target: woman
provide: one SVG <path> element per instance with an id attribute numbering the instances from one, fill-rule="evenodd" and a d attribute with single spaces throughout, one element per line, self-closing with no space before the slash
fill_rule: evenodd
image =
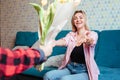
<path id="1" fill-rule="evenodd" d="M 69 33 L 63 38 L 54 42 L 54 45 L 57 46 L 67 46 L 67 50 L 63 60 L 62 64 L 59 68 L 59 70 L 54 70 L 46 73 L 44 77 L 44 80 L 98 80 L 98 78 L 99 70 L 94 59 L 94 51 L 95 47 L 98 37 L 97 33 L 89 30 L 87 25 L 86 24 L 87 20 L 86 19 L 86 15 L 84 11 L 80 10 L 76 11 L 75 10 L 74 16 L 73 14 L 71 22 L 72 24 L 72 32 Z"/>

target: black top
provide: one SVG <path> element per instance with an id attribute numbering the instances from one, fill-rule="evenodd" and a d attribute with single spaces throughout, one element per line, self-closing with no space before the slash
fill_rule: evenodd
<path id="1" fill-rule="evenodd" d="M 71 58 L 71 62 L 77 62 L 75 63 L 85 64 L 85 58 L 83 48 L 83 44 L 79 46 L 77 46 L 75 47 L 72 52 L 70 58 Z"/>

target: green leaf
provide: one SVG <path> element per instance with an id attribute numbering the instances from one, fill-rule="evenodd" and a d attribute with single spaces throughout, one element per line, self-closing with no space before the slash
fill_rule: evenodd
<path id="1" fill-rule="evenodd" d="M 39 4 L 33 3 L 28 3 L 30 4 L 34 7 L 38 14 L 40 21 L 42 21 L 44 17 L 44 10 Z M 43 25 L 43 22 L 40 24 Z"/>
<path id="2" fill-rule="evenodd" d="M 33 6 L 39 15 L 39 12 L 43 11 L 42 10 L 41 6 L 39 4 L 33 3 L 28 3 Z"/>
<path id="3" fill-rule="evenodd" d="M 53 21 L 55 13 L 56 8 L 56 4 L 57 2 L 58 1 L 54 0 L 54 2 L 48 6 L 48 8 L 46 12 L 47 13 L 43 13 L 45 12 L 43 8 L 43 6 L 42 8 L 39 4 L 33 3 L 28 3 L 34 7 L 38 14 L 39 22 L 40 32 L 41 38 L 40 43 L 44 45 L 46 37 L 48 33 L 50 27 Z"/>
<path id="4" fill-rule="evenodd" d="M 30 3 L 28 4 L 32 5 L 37 12 L 38 14 L 39 21 L 40 33 L 41 37 L 42 35 L 42 34 L 44 27 L 43 28 L 44 25 L 42 21 L 43 19 L 44 13 L 44 9 L 38 4 L 34 3 Z"/>

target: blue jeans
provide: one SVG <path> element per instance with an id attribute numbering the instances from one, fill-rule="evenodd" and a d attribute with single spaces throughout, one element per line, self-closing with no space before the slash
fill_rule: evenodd
<path id="1" fill-rule="evenodd" d="M 81 68 L 80 66 L 79 70 L 83 71 L 79 73 L 75 73 L 73 74 L 67 67 L 61 70 L 53 70 L 46 73 L 44 77 L 44 80 L 89 80 L 87 71 L 82 70 L 86 68 Z M 84 67 L 83 64 L 82 66 Z M 72 64 L 73 66 L 73 63 Z M 76 67 L 76 64 L 75 65 Z"/>

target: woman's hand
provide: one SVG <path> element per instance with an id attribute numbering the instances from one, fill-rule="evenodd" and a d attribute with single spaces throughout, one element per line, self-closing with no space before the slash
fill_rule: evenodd
<path id="1" fill-rule="evenodd" d="M 86 42 L 84 42 L 88 45 L 94 44 L 93 43 L 93 39 L 88 37 L 87 39 L 86 37 Z"/>
<path id="2" fill-rule="evenodd" d="M 92 42 L 94 41 L 93 38 L 89 37 L 90 32 L 89 32 L 87 33 L 86 33 L 85 37 L 86 41 L 85 39 L 85 44 L 89 45 L 88 46 L 94 43 Z"/>
<path id="3" fill-rule="evenodd" d="M 90 32 L 85 33 L 87 34 L 82 34 L 82 35 L 77 37 L 77 39 L 76 43 L 77 41 L 76 45 L 79 46 L 83 43 L 87 44 L 88 46 L 92 44 L 93 44 L 93 39 L 90 37 L 89 36 Z"/>
<path id="4" fill-rule="evenodd" d="M 52 54 L 53 48 L 54 47 L 53 44 L 47 44 L 49 45 L 41 46 L 40 44 L 40 49 L 42 49 L 43 50 L 46 57 L 50 56 Z"/>

